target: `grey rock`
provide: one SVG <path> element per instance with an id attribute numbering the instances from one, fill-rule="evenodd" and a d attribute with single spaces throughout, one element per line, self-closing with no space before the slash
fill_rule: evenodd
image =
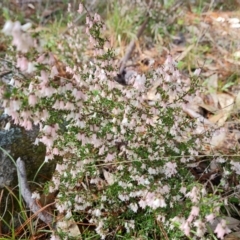
<path id="1" fill-rule="evenodd" d="M 14 178 L 14 172 L 17 170 L 13 161 L 9 156 L 11 156 L 11 151 L 10 147 L 13 142 L 18 140 L 21 136 L 21 132 L 19 128 L 13 128 L 8 131 L 2 130 L 0 132 L 0 148 L 1 146 L 0 153 L 0 188 L 3 188 L 5 185 L 8 186 L 10 185 Z"/>

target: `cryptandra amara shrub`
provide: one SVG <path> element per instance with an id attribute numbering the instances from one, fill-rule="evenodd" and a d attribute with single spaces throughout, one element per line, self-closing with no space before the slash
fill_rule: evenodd
<path id="1" fill-rule="evenodd" d="M 147 75 L 134 75 L 131 86 L 123 86 L 114 80 L 117 73 L 117 67 L 113 51 L 101 32 L 105 27 L 98 14 L 92 16 L 87 12 L 85 33 L 78 26 L 74 27 L 70 23 L 68 33 L 58 39 L 52 49 L 49 43 L 44 43 L 44 39 L 36 39 L 26 30 L 29 26 L 9 21 L 5 24 L 3 32 L 13 38 L 10 58 L 16 67 L 15 73 L 10 82 L 1 84 L 0 93 L 5 113 L 11 116 L 13 123 L 30 130 L 34 124 L 39 126 L 39 135 L 34 144 L 41 142 L 47 147 L 45 161 L 51 160 L 56 156 L 62 156 L 62 161 L 58 162 L 52 180 L 48 185 L 49 192 L 59 190 L 56 206 L 57 210 L 67 218 L 73 213 L 78 221 L 87 221 L 96 226 L 95 230 L 102 239 L 120 235 L 128 239 L 144 237 L 148 239 L 167 235 L 172 239 L 179 239 L 184 235 L 203 237 L 207 230 L 206 224 L 218 216 L 220 200 L 213 201 L 209 198 L 205 187 L 195 182 L 187 167 L 198 153 L 201 145 L 200 136 L 193 135 L 198 123 L 187 117 L 181 107 L 192 99 L 191 93 L 196 90 L 196 79 L 183 79 L 172 58 L 168 56 L 164 64 Z M 93 50 L 91 60 L 81 55 L 86 48 Z M 222 235 L 228 231 L 223 222 L 218 227 Z M 59 239 L 58 233 L 54 233 L 51 239 Z M 89 40 L 83 40 L 85 34 Z M 78 13 L 82 12 L 82 4 Z"/>

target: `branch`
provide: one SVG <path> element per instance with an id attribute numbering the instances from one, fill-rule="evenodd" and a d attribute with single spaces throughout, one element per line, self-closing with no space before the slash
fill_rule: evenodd
<path id="1" fill-rule="evenodd" d="M 20 191 L 22 196 L 27 204 L 31 211 L 36 215 L 44 222 L 49 225 L 52 225 L 53 221 L 53 216 L 46 211 L 45 211 L 39 206 L 37 204 L 35 200 L 35 199 L 32 198 L 32 194 L 29 187 L 27 180 L 26 173 L 25 164 L 19 157 L 16 162 L 18 178 Z"/>
<path id="2" fill-rule="evenodd" d="M 135 39 L 133 39 L 130 43 L 128 47 L 125 55 L 122 59 L 120 64 L 120 68 L 119 73 L 121 74 L 123 71 L 127 62 L 131 55 L 131 54 L 135 48 L 136 44 L 135 43 Z M 147 16 L 147 17 L 143 23 L 140 27 L 137 33 L 136 37 L 139 38 L 142 34 L 149 20 L 149 16 Z"/>
<path id="3" fill-rule="evenodd" d="M 122 59 L 120 63 L 120 67 L 119 74 L 122 74 L 124 70 L 126 64 L 131 55 L 131 54 L 135 48 L 135 39 L 133 39 L 130 43 L 128 47 L 125 55 Z M 147 8 L 146 18 L 142 25 L 140 27 L 136 35 L 137 39 L 140 38 L 140 37 L 145 29 L 148 22 L 150 18 L 149 14 L 149 10 L 153 7 L 153 1 L 150 1 L 148 9 Z"/>

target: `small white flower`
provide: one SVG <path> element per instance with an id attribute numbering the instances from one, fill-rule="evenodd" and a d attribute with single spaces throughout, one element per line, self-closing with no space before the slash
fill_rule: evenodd
<path id="1" fill-rule="evenodd" d="M 136 213 L 138 209 L 138 205 L 136 203 L 132 203 L 128 206 L 130 207 L 132 211 Z"/>
<path id="2" fill-rule="evenodd" d="M 228 22 L 232 24 L 236 24 L 240 22 L 240 20 L 237 18 L 232 18 L 228 19 Z"/>
<path id="3" fill-rule="evenodd" d="M 21 26 L 21 28 L 23 31 L 27 31 L 28 30 L 32 27 L 32 23 L 28 22 L 30 23 L 27 23 Z"/>
<path id="4" fill-rule="evenodd" d="M 199 76 L 201 73 L 201 68 L 199 68 L 195 70 L 193 74 L 195 76 Z"/>
<path id="5" fill-rule="evenodd" d="M 12 21 L 7 21 L 4 26 L 2 30 L 2 32 L 6 35 L 11 35 L 14 24 Z"/>
<path id="6" fill-rule="evenodd" d="M 11 125 L 10 122 L 8 122 L 5 127 L 4 129 L 7 131 L 9 130 Z"/>
<path id="7" fill-rule="evenodd" d="M 36 69 L 35 64 L 32 62 L 28 62 L 27 70 L 26 71 L 27 73 L 31 73 L 35 71 Z"/>
<path id="8" fill-rule="evenodd" d="M 9 81 L 9 85 L 12 85 L 13 86 L 15 82 L 14 78 L 11 78 L 10 83 Z"/>
<path id="9" fill-rule="evenodd" d="M 236 29 L 236 28 L 240 28 L 240 23 L 234 23 L 230 25 L 230 27 Z"/>
<path id="10" fill-rule="evenodd" d="M 221 22 L 225 22 L 225 19 L 222 17 L 218 17 L 216 20 L 216 21 Z"/>
<path id="11" fill-rule="evenodd" d="M 65 216 L 66 219 L 70 219 L 72 216 L 72 215 L 71 211 L 67 211 L 67 214 Z"/>
<path id="12" fill-rule="evenodd" d="M 78 12 L 80 15 L 83 11 L 83 6 L 80 2 Z"/>
<path id="13" fill-rule="evenodd" d="M 40 194 L 36 192 L 33 192 L 31 198 L 36 199 L 40 199 Z"/>
<path id="14" fill-rule="evenodd" d="M 93 212 L 93 216 L 94 215 L 97 217 L 101 216 L 101 211 L 98 209 L 94 209 L 96 210 L 93 210 L 92 214 Z"/>

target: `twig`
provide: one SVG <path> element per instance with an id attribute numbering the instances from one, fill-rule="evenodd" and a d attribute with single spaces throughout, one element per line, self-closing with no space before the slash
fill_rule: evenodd
<path id="1" fill-rule="evenodd" d="M 5 76 L 12 73 L 12 72 L 13 71 L 10 70 L 0 73 L 0 77 L 4 77 Z"/>
<path id="2" fill-rule="evenodd" d="M 130 57 L 131 55 L 131 54 L 135 48 L 136 45 L 135 40 L 134 38 L 130 43 L 128 47 L 125 55 L 122 59 L 120 64 L 120 68 L 119 73 L 122 73 L 125 67 L 126 63 Z M 149 20 L 149 16 L 147 16 L 147 17 L 143 23 L 140 27 L 137 33 L 136 37 L 139 38 L 142 34 Z"/>
<path id="3" fill-rule="evenodd" d="M 18 178 L 20 191 L 22 196 L 32 212 L 39 217 L 42 221 L 51 226 L 53 222 L 53 217 L 48 212 L 44 211 L 43 212 L 41 207 L 37 205 L 36 201 L 32 198 L 32 194 L 29 187 L 27 180 L 26 173 L 25 164 L 19 157 L 16 162 Z"/>

